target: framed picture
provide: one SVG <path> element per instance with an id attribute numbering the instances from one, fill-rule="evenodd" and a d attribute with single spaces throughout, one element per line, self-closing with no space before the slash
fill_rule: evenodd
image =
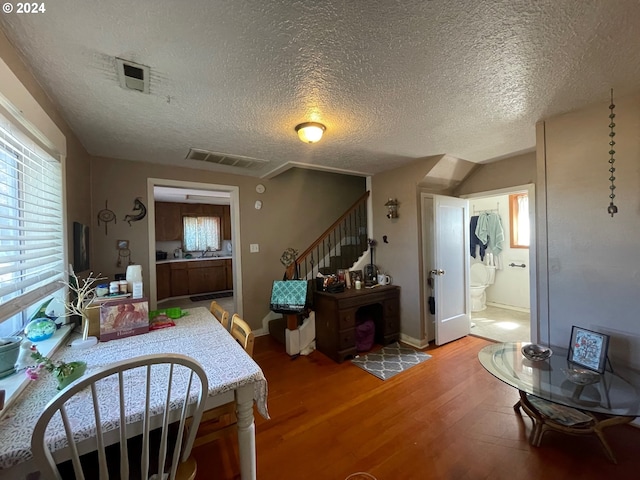
<path id="1" fill-rule="evenodd" d="M 355 281 L 358 280 L 362 281 L 363 277 L 362 270 L 352 270 L 348 272 L 348 273 L 350 277 L 350 283 L 353 287 L 355 285 Z"/>
<path id="2" fill-rule="evenodd" d="M 120 250 L 124 250 L 129 248 L 129 241 L 127 240 L 117 240 L 117 249 Z"/>
<path id="3" fill-rule="evenodd" d="M 73 268 L 75 272 L 80 272 L 88 270 L 90 268 L 89 257 L 89 226 L 81 224 L 77 222 L 73 222 Z"/>
<path id="4" fill-rule="evenodd" d="M 576 326 L 572 326 L 571 339 L 568 354 L 568 359 L 571 363 L 599 373 L 603 373 L 606 367 L 609 339 L 608 335 L 589 330 Z"/>

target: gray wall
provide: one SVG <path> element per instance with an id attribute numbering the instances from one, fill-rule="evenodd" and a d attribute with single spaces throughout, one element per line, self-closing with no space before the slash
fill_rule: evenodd
<path id="1" fill-rule="evenodd" d="M 537 193 L 539 217 L 538 242 L 544 242 L 548 237 L 547 251 L 539 255 L 541 338 L 552 345 L 568 346 L 572 324 L 613 335 L 609 355 L 620 363 L 640 368 L 640 326 L 637 300 L 640 294 L 640 254 L 638 250 L 640 225 L 640 92 L 632 95 L 615 99 L 616 203 L 620 211 L 613 218 L 607 214 L 609 199 L 608 145 L 609 101 L 604 101 L 590 107 L 546 120 L 538 125 L 538 177 L 542 180 Z"/>
<path id="2" fill-rule="evenodd" d="M 517 155 L 494 162 L 478 165 L 458 187 L 454 191 L 454 196 L 461 196 L 476 193 L 502 189 L 507 187 L 518 186 L 532 183 L 536 184 L 536 156 L 535 152 L 528 153 Z"/>

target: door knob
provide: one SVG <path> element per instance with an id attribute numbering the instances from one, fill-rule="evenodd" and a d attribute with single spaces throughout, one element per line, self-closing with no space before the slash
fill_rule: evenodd
<path id="1" fill-rule="evenodd" d="M 444 275 L 445 273 L 445 271 L 441 269 L 434 269 L 429 271 L 430 274 L 436 276 Z"/>

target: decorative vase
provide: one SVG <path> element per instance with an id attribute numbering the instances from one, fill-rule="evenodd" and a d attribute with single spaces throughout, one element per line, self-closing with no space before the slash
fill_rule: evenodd
<path id="1" fill-rule="evenodd" d="M 86 362 L 82 361 L 73 361 L 75 362 L 70 362 L 66 365 L 72 370 L 68 374 L 61 376 L 57 376 L 58 384 L 58 390 L 62 390 L 74 381 L 78 379 L 84 375 L 87 366 Z"/>

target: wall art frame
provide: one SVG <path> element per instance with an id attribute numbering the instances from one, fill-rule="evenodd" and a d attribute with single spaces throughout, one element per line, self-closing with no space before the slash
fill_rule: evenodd
<path id="1" fill-rule="evenodd" d="M 608 359 L 609 335 L 590 330 L 574 325 L 571 332 L 571 338 L 568 353 L 568 361 L 572 364 L 591 370 L 595 371 L 601 374 L 606 370 Z"/>

